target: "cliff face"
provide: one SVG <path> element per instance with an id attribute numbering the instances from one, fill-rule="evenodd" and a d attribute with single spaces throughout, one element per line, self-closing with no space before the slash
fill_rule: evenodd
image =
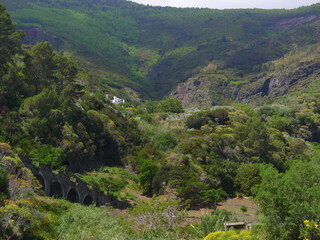
<path id="1" fill-rule="evenodd" d="M 239 86 L 236 91 L 236 100 L 240 102 L 247 103 L 255 101 L 263 102 L 264 101 L 271 101 L 275 98 L 301 90 L 305 88 L 320 76 L 320 67 L 319 46 L 315 46 L 306 50 L 301 50 L 295 53 L 289 54 L 278 60 L 269 63 L 268 69 L 264 73 L 257 76 L 250 81 L 240 85 Z"/>
<path id="2" fill-rule="evenodd" d="M 170 95 L 179 99 L 182 103 L 183 107 L 192 106 L 193 104 L 206 105 L 211 105 L 212 101 L 210 97 L 210 91 L 209 93 L 210 85 L 210 80 L 205 78 L 195 78 L 191 79 L 186 82 L 179 84 L 177 87 Z"/>
<path id="3" fill-rule="evenodd" d="M 172 96 L 177 98 L 182 101 L 182 105 L 185 107 L 199 106 L 202 107 L 208 105 L 221 105 L 229 103 L 231 98 L 232 98 L 232 94 L 240 79 L 235 72 L 229 69 L 220 69 L 216 65 L 213 69 L 213 64 L 209 64 L 209 65 L 200 70 L 200 72 L 194 76 L 190 78 L 185 82 L 179 84 L 170 94 Z"/>
<path id="4" fill-rule="evenodd" d="M 237 102 L 246 103 L 252 102 L 259 104 L 269 103 L 279 97 L 304 89 L 316 79 L 320 77 L 320 44 L 316 44 L 305 48 L 298 48 L 281 58 L 264 64 L 261 73 L 243 75 L 238 72 L 229 69 L 217 68 L 207 71 L 208 67 L 204 67 L 199 73 L 184 83 L 180 83 L 176 89 L 171 92 L 171 95 L 181 100 L 184 106 L 188 106 L 197 105 L 197 106 L 226 104 L 234 100 Z"/>
<path id="5" fill-rule="evenodd" d="M 278 30 L 284 30 L 297 26 L 297 25 L 309 23 L 317 19 L 319 19 L 318 18 L 320 14 L 310 14 L 312 15 L 300 16 L 301 17 L 286 18 L 279 21 L 277 23 L 275 26 Z"/>

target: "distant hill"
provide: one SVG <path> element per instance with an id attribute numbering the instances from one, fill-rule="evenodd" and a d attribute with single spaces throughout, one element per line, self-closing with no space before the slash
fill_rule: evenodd
<path id="1" fill-rule="evenodd" d="M 86 66 L 90 68 L 100 75 L 102 82 L 114 88 L 119 89 L 125 86 L 137 91 L 142 97 L 157 99 L 169 94 L 187 94 L 188 91 L 182 91 L 176 88 L 178 84 L 199 79 L 206 79 L 210 83 L 211 91 L 192 96 L 194 99 L 207 98 L 209 103 L 218 104 L 229 100 L 242 98 L 238 88 L 255 76 L 265 71 L 262 66 L 266 63 L 281 58 L 295 48 L 302 49 L 310 45 L 315 44 L 320 40 L 320 4 L 300 8 L 292 10 L 263 10 L 259 9 L 247 10 L 227 10 L 197 9 L 193 8 L 185 9 L 166 7 L 150 7 L 123 0 L 4 0 L 13 18 L 26 33 L 25 43 L 34 43 L 35 41 L 46 40 L 52 43 L 55 49 L 69 52 Z"/>

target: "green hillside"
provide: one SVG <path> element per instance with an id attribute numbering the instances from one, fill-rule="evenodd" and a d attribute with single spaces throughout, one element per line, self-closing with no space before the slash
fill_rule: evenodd
<path id="1" fill-rule="evenodd" d="M 37 28 L 24 24 L 30 38 L 51 40 L 57 49 L 67 50 L 57 53 L 47 41 L 26 45 L 22 43 L 24 32 L 17 30 L 3 4 L 0 6 L 0 240 L 172 240 L 216 240 L 220 239 L 255 240 L 317 240 L 320 236 L 320 187 L 320 98 L 319 43 L 317 39 L 319 23 L 315 14 L 309 12 L 318 6 L 296 10 L 301 14 L 306 10 L 308 15 L 292 18 L 295 11 L 290 11 L 290 17 L 271 24 L 253 39 L 242 36 L 237 24 L 226 21 L 230 27 L 229 35 L 221 35 L 218 40 L 206 40 L 208 45 L 202 45 L 193 38 L 175 39 L 181 29 L 170 25 L 174 14 L 184 11 L 192 16 L 193 10 L 146 8 L 143 16 L 159 20 L 158 27 L 166 25 L 162 32 L 167 34 L 158 44 L 156 35 L 141 36 L 152 33 L 151 24 L 149 31 L 142 32 L 150 22 L 135 22 L 140 36 L 129 44 L 121 32 L 106 36 L 111 40 L 105 45 L 96 39 L 98 35 L 91 35 L 91 41 L 78 41 L 77 38 L 89 39 L 79 24 L 88 22 L 88 31 L 99 31 L 90 8 L 108 11 L 100 6 L 72 3 L 73 9 L 62 8 L 61 2 L 55 2 L 55 8 L 40 1 L 20 4 L 11 0 L 11 7 L 18 11 L 33 12 L 27 16 L 41 16 L 50 23 L 48 29 L 58 34 L 42 31 L 38 22 Z M 160 101 L 148 101 L 138 104 L 131 102 L 113 105 L 106 96 L 119 88 L 125 96 L 122 86 L 130 86 L 140 91 L 155 90 L 148 95 L 160 96 L 190 75 L 172 94 L 179 97 L 186 93 L 192 100 L 167 97 Z M 130 14 L 126 6 L 137 7 L 142 14 L 143 6 L 123 2 L 110 2 L 107 6 L 122 14 L 122 19 L 138 19 L 137 15 Z M 252 222 L 252 230 L 225 230 L 225 222 Z M 261 106 L 234 104 L 233 100 L 255 103 Z M 201 108 L 183 109 L 200 100 Z M 66 32 L 66 28 L 75 40 L 57 35 Z M 213 12 L 239 14 L 246 11 L 211 11 Z M 190 22 L 190 32 L 201 31 Z M 54 11 L 58 19 L 44 17 Z M 105 49 L 96 49 L 91 44 L 101 44 Z M 53 26 L 65 20 L 57 31 Z M 109 32 L 119 26 L 102 28 Z M 226 101 L 227 106 L 211 106 Z M 196 10 L 194 14 L 203 13 L 210 10 Z M 69 22 L 74 27 L 73 31 L 67 28 Z M 73 58 L 85 64 L 82 68 Z M 88 206 L 90 199 L 97 203 Z M 182 14 L 177 20 L 187 19 Z M 266 11 L 254 10 L 255 14 Z M 148 79 L 153 74 L 158 77 Z"/>
<path id="2" fill-rule="evenodd" d="M 248 73 L 261 71 L 261 64 L 281 57 L 290 50 L 293 44 L 300 46 L 318 42 L 317 23 L 319 19 L 320 4 L 293 10 L 223 10 L 201 9 L 181 9 L 166 7 L 150 7 L 123 0 L 112 1 L 104 0 L 89 1 L 73 0 L 50 1 L 46 0 L 35 1 L 29 0 L 4 1 L 10 11 L 14 20 L 27 32 L 26 43 L 35 43 L 35 40 L 49 40 L 58 49 L 62 49 L 73 53 L 80 58 L 85 65 L 101 73 L 101 77 L 105 83 L 117 88 L 124 86 L 137 90 L 144 97 L 158 98 L 168 94 L 178 84 L 199 73 L 200 69 L 212 62 L 218 61 L 222 68 L 232 68 L 241 76 Z"/>

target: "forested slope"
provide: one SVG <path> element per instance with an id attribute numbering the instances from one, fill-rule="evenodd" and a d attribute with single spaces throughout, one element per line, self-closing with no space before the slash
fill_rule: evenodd
<path id="1" fill-rule="evenodd" d="M 4 7 L 0 4 L 0 52 L 1 56 L 0 71 L 0 239 L 67 239 L 91 239 L 104 240 L 107 236 L 116 239 L 145 239 L 160 240 L 191 239 L 198 240 L 209 234 L 206 239 L 213 240 L 223 237 L 229 239 L 266 239 L 270 240 L 319 239 L 320 191 L 319 187 L 320 125 L 319 78 L 318 60 L 319 45 L 303 46 L 315 40 L 317 33 L 297 36 L 302 42 L 281 58 L 265 63 L 259 73 L 245 72 L 245 69 L 225 68 L 219 63 L 210 63 L 194 76 L 194 84 L 202 86 L 199 77 L 227 81 L 226 74 L 232 79 L 230 83 L 237 86 L 239 101 L 249 99 L 268 100 L 266 92 L 274 94 L 273 104 L 256 107 L 243 104 L 232 104 L 228 106 L 208 107 L 186 112 L 177 98 L 168 97 L 161 101 L 146 101 L 142 104 L 125 103 L 119 106 L 112 104 L 105 96 L 111 91 L 99 81 L 97 76 L 81 67 L 64 53 L 55 52 L 47 41 L 29 45 L 22 45 L 23 32 L 17 31 Z M 44 197 L 42 186 L 21 161 L 21 157 L 30 157 L 37 168 L 38 162 L 50 166 L 54 174 L 62 171 L 74 181 L 76 176 L 111 197 L 127 201 L 130 208 L 122 211 L 105 206 L 99 208 L 92 206 L 83 206 L 53 197 Z M 238 220 L 228 211 L 216 209 L 220 202 L 237 195 L 240 201 L 248 201 L 252 197 L 258 205 L 260 218 L 256 217 L 257 212 L 246 213 L 246 206 L 238 206 L 231 211 L 243 211 Z M 244 221 L 247 214 L 253 215 L 258 223 L 251 231 L 234 231 L 222 232 L 225 221 Z M 204 207 L 214 212 L 197 218 L 188 216 L 186 210 L 195 211 Z M 167 56 L 188 56 L 193 50 L 189 47 L 175 49 Z M 149 50 L 145 50 L 148 56 L 154 56 Z M 248 96 L 240 100 L 241 93 Z M 282 96 L 285 91 L 291 93 Z M 311 28 L 318 25 L 314 22 Z"/>
<path id="2" fill-rule="evenodd" d="M 320 4 L 292 10 L 223 10 L 201 9 L 179 9 L 167 7 L 149 7 L 126 1 L 82 1 L 78 0 L 68 1 L 23 1 L 15 0 L 13 1 L 3 1 L 11 11 L 13 17 L 27 33 L 26 43 L 42 39 L 50 40 L 59 49 L 64 49 L 82 57 L 83 62 L 100 72 L 103 81 L 113 87 L 128 86 L 136 90 L 145 97 L 159 98 L 167 94 L 175 88 L 178 83 L 183 82 L 197 74 L 209 64 L 217 64 L 222 69 L 233 69 L 234 74 L 241 77 L 253 72 L 260 72 L 262 63 L 279 58 L 292 49 L 292 45 L 305 46 L 319 41 L 318 26 Z"/>

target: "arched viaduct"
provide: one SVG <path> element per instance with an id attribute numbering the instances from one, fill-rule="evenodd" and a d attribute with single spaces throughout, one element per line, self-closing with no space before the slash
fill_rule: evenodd
<path id="1" fill-rule="evenodd" d="M 86 205 L 94 204 L 97 206 L 108 204 L 116 208 L 127 208 L 127 203 L 119 201 L 115 199 L 112 199 L 105 194 L 99 192 L 97 188 L 89 185 L 78 178 L 74 177 L 71 178 L 66 174 L 62 172 L 56 172 L 46 165 L 40 164 L 36 167 L 32 164 L 30 160 L 23 159 L 25 166 L 30 169 L 35 176 L 36 176 L 43 188 L 45 195 L 58 198 L 62 198 L 68 200 L 72 202 L 80 203 Z"/>

